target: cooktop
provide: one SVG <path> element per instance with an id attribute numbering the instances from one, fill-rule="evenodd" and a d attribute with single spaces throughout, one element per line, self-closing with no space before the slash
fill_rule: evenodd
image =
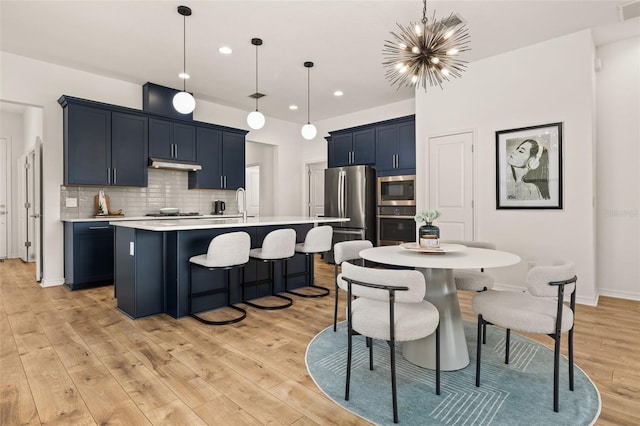
<path id="1" fill-rule="evenodd" d="M 144 216 L 158 217 L 162 217 L 181 216 L 201 216 L 203 215 L 197 212 L 188 212 L 184 213 L 182 212 L 178 212 L 176 213 L 172 213 L 168 214 L 164 213 L 148 213 Z"/>

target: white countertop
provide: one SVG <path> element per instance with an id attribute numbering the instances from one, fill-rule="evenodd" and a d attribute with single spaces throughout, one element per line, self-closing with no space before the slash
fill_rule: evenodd
<path id="1" fill-rule="evenodd" d="M 114 216 L 100 217 L 78 218 L 61 218 L 61 221 L 66 222 L 88 222 L 107 221 L 111 222 L 124 221 L 133 221 L 170 220 L 193 219 L 216 219 L 220 220 L 236 218 L 241 218 L 242 214 L 232 214 L 214 215 L 207 214 L 199 216 L 173 216 L 169 215 L 165 216 Z"/>
<path id="2" fill-rule="evenodd" d="M 128 221 L 118 220 L 110 221 L 110 225 L 152 231 L 173 231 L 241 227 L 255 227 L 260 226 L 283 225 L 327 223 L 346 222 L 350 218 L 322 217 L 286 216 L 264 217 L 248 217 L 245 223 L 241 217 L 232 218 L 212 215 L 213 216 L 187 217 L 183 217 L 171 220 L 153 218 L 145 217 L 146 220 Z"/>

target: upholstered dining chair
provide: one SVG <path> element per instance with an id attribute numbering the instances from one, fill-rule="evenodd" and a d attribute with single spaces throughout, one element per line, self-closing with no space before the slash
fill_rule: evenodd
<path id="1" fill-rule="evenodd" d="M 189 259 L 190 264 L 189 287 L 189 312 L 190 316 L 205 324 L 212 325 L 221 325 L 232 324 L 243 320 L 246 316 L 246 310 L 230 303 L 230 270 L 238 268 L 242 273 L 244 265 L 249 261 L 250 244 L 251 243 L 249 234 L 245 232 L 232 232 L 219 235 L 213 238 L 210 242 L 208 248 L 207 253 L 194 256 Z M 216 293 L 226 293 L 226 305 L 230 308 L 242 313 L 233 319 L 220 321 L 208 320 L 193 313 L 193 300 L 197 298 L 206 296 Z M 210 288 L 197 292 L 193 292 L 192 276 L 194 267 L 199 267 L 207 269 L 211 271 L 216 270 L 225 270 L 225 284 L 224 288 Z M 242 284 L 242 277 L 240 280 Z"/>
<path id="2" fill-rule="evenodd" d="M 360 260 L 361 263 L 364 267 L 364 260 L 360 257 L 359 252 L 365 249 L 372 248 L 373 246 L 372 242 L 367 240 L 355 240 L 351 241 L 345 241 L 334 244 L 334 272 L 335 294 L 333 331 L 336 331 L 339 294 L 339 289 L 347 290 L 345 282 L 338 278 L 340 270 L 339 267 L 343 262 L 348 261 Z"/>
<path id="3" fill-rule="evenodd" d="M 454 279 L 457 290 L 472 291 L 484 291 L 492 289 L 494 285 L 494 279 L 491 275 L 484 273 L 484 269 L 482 267 L 480 271 L 474 270 L 457 269 L 453 271 Z M 441 243 L 458 244 L 464 245 L 468 247 L 476 248 L 491 249 L 495 251 L 496 247 L 494 243 L 478 241 L 462 240 L 441 240 Z"/>
<path id="4" fill-rule="evenodd" d="M 495 280 L 491 275 L 484 272 L 484 268 L 480 268 L 480 270 L 460 269 L 453 270 L 453 274 L 455 285 L 457 290 L 480 292 L 490 290 L 494 287 Z M 495 244 L 490 242 L 463 240 L 441 240 L 441 243 L 460 244 L 469 247 L 495 250 L 496 248 Z M 483 328 L 483 344 L 486 343 L 486 325 Z"/>
<path id="5" fill-rule="evenodd" d="M 539 266 L 531 268 L 528 272 L 526 281 L 528 293 L 509 291 L 497 291 L 493 290 L 477 293 L 472 300 L 472 307 L 478 318 L 476 373 L 476 386 L 480 386 L 481 346 L 481 328 L 487 324 L 498 326 L 506 329 L 505 364 L 509 363 L 510 330 L 514 330 L 529 333 L 547 334 L 554 339 L 553 410 L 558 413 L 559 364 L 561 337 L 563 332 L 568 332 L 568 354 L 569 390 L 574 391 L 573 331 L 575 312 L 575 293 L 577 278 L 575 274 L 575 265 L 568 261 L 562 261 L 550 266 Z M 564 296 L 570 294 L 569 307 L 564 302 Z"/>
<path id="6" fill-rule="evenodd" d="M 333 228 L 328 225 L 313 227 L 306 234 L 304 242 L 295 244 L 295 252 L 305 254 L 307 265 L 305 271 L 299 274 L 295 274 L 287 275 L 287 279 L 297 275 L 303 275 L 307 276 L 308 287 L 317 289 L 315 293 L 304 293 L 286 288 L 285 289 L 286 292 L 300 297 L 311 298 L 323 297 L 329 294 L 329 288 L 316 285 L 312 272 L 313 270 L 314 255 L 327 252 L 331 250 L 331 246 L 333 235 Z"/>
<path id="7" fill-rule="evenodd" d="M 396 380 L 396 356 L 395 343 L 420 339 L 435 333 L 436 343 L 435 353 L 436 365 L 436 394 L 440 395 L 440 345 L 439 312 L 433 304 L 424 300 L 426 285 L 423 274 L 414 270 L 389 270 L 363 267 L 343 262 L 341 278 L 347 285 L 347 315 L 348 331 L 345 400 L 349 400 L 352 357 L 352 335 L 364 335 L 369 343 L 369 369 L 373 370 L 373 338 L 388 342 L 390 353 L 392 398 L 394 423 L 398 423 L 397 389 Z M 366 395 L 366 389 L 361 391 Z M 355 301 L 351 296 L 356 296 Z"/>

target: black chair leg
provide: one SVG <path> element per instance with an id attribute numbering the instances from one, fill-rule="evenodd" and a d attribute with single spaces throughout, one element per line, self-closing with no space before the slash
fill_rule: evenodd
<path id="1" fill-rule="evenodd" d="M 506 338 L 505 357 L 505 364 L 509 364 L 510 350 L 510 329 L 506 329 Z"/>
<path id="2" fill-rule="evenodd" d="M 441 366 L 440 343 L 440 323 L 435 331 L 436 333 L 436 395 L 441 395 L 440 377 L 441 379 Z"/>
<path id="3" fill-rule="evenodd" d="M 346 378 L 345 397 L 346 402 L 349 400 L 350 384 L 351 367 L 352 357 L 352 330 L 351 325 L 349 322 L 347 332 L 348 336 L 348 340 L 347 363 Z"/>
<path id="4" fill-rule="evenodd" d="M 574 389 L 574 364 L 573 341 L 573 327 L 569 330 L 568 337 L 568 344 L 569 366 L 569 387 L 572 392 Z"/>
<path id="5" fill-rule="evenodd" d="M 554 337 L 555 342 L 554 351 L 554 368 L 553 387 L 554 385 L 553 394 L 553 401 L 554 413 L 559 411 L 558 397 L 559 391 L 558 389 L 559 385 L 559 369 L 560 347 L 560 333 L 557 333 Z"/>
<path id="6" fill-rule="evenodd" d="M 484 321 L 481 314 L 479 313 L 477 323 L 477 343 L 476 366 L 476 387 L 480 387 L 480 377 L 481 355 L 481 351 L 482 347 L 481 340 L 482 330 Z"/>
<path id="7" fill-rule="evenodd" d="M 369 349 L 369 362 L 370 360 L 369 366 L 371 372 L 373 369 L 373 342 L 372 338 L 368 337 L 366 337 L 366 345 Z"/>
<path id="8" fill-rule="evenodd" d="M 390 350 L 391 366 L 392 398 L 394 423 L 398 423 L 398 418 L 397 395 L 396 370 L 396 364 L 395 343 L 392 339 L 389 343 Z"/>

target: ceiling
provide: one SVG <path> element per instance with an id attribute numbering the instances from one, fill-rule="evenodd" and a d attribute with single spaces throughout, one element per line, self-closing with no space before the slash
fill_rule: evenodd
<path id="1" fill-rule="evenodd" d="M 198 99 L 250 111 L 256 102 L 248 96 L 255 92 L 255 48 L 249 41 L 258 36 L 265 42 L 259 49 L 259 91 L 267 95 L 258 104 L 265 115 L 293 122 L 307 122 L 307 72 L 302 63 L 312 60 L 316 65 L 310 70 L 311 122 L 412 98 L 413 90 L 406 88 L 397 90 L 386 82 L 382 65 L 382 47 L 398 23 L 405 25 L 422 19 L 421 1 L 349 1 L 345 0 L 303 1 L 234 0 L 230 1 L 118 1 L 112 0 L 90 1 L 1 1 L 0 5 L 0 44 L 3 51 L 58 64 L 142 85 L 147 81 L 179 89 L 183 83 L 176 75 L 182 70 L 183 40 L 183 17 L 177 13 L 177 6 L 183 4 L 192 8 L 193 14 L 186 18 L 186 65 L 191 78 L 186 87 Z M 440 18 L 456 12 L 466 21 L 471 35 L 471 50 L 462 58 L 471 62 L 587 28 L 598 28 L 605 40 L 620 38 L 617 6 L 628 0 L 586 1 L 430 1 L 427 5 L 428 17 L 435 11 Z M 230 46 L 234 52 L 226 57 L 217 51 L 223 45 Z M 345 93 L 341 98 L 332 95 L 337 89 Z M 300 106 L 296 112 L 288 108 L 292 103 Z"/>

